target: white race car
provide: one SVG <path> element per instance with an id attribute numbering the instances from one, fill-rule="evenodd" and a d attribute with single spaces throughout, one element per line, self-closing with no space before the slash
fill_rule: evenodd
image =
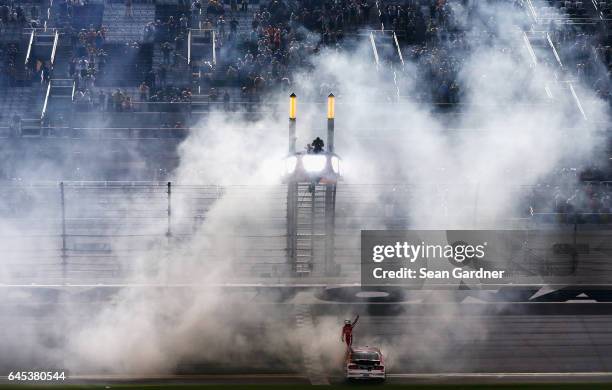
<path id="1" fill-rule="evenodd" d="M 353 347 L 348 351 L 345 366 L 346 380 L 375 380 L 384 381 L 386 377 L 385 374 L 384 358 L 379 348 L 366 346 L 364 347 Z"/>

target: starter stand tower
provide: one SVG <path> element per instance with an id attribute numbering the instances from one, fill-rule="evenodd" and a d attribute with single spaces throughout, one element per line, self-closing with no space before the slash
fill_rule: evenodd
<path id="1" fill-rule="evenodd" d="M 327 144 L 325 150 L 317 151 L 308 149 L 300 152 L 296 151 L 296 94 L 291 94 L 290 99 L 289 122 L 289 152 L 285 162 L 285 170 L 284 181 L 287 185 L 287 238 L 288 260 L 292 265 L 293 274 L 297 276 L 336 276 L 340 271 L 334 260 L 335 211 L 336 189 L 337 183 L 340 178 L 340 158 L 334 151 L 334 133 L 335 99 L 333 94 L 328 95 L 327 116 Z"/>

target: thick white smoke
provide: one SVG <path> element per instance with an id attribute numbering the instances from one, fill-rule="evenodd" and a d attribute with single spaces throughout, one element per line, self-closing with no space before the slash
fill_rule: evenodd
<path id="1" fill-rule="evenodd" d="M 416 65 L 407 59 L 401 99 L 396 97 L 392 73 L 384 68 L 376 70 L 367 41 L 352 52 L 324 50 L 313 60 L 313 69 L 296 76 L 294 90 L 298 96 L 298 145 L 304 145 L 317 135 L 324 137 L 326 94 L 333 91 L 337 97 L 336 151 L 343 157 L 344 181 L 339 185 L 389 183 L 407 184 L 414 187 L 405 210 L 415 228 L 488 228 L 517 209 L 516 185 L 533 185 L 565 160 L 577 163 L 590 157 L 599 123 L 607 120 L 608 114 L 589 88 L 577 89 L 587 109 L 589 121 L 583 121 L 571 99 L 546 100 L 543 86 L 555 83 L 554 74 L 532 66 L 518 29 L 524 17 L 522 11 L 508 6 L 477 2 L 476 15 L 489 23 L 474 27 L 473 36 L 486 35 L 487 39 L 466 49 L 458 80 L 462 87 L 461 114 L 441 115 L 426 103 L 416 100 L 424 80 L 415 80 Z M 269 96 L 269 101 L 279 104 L 278 114 L 256 121 L 233 119 L 222 113 L 214 113 L 195 128 L 179 149 L 181 160 L 173 181 L 184 184 L 212 184 L 226 186 L 227 192 L 215 203 L 192 238 L 169 248 L 136 255 L 134 281 L 149 283 L 191 284 L 186 288 L 126 289 L 85 318 L 81 315 L 82 304 L 67 303 L 65 338 L 63 363 L 75 372 L 150 373 L 175 372 L 183 361 L 253 365 L 255 356 L 277 359 L 290 368 L 299 365 L 299 345 L 312 342 L 297 339 L 288 305 L 250 305 L 251 295 L 232 295 L 219 286 L 237 280 L 236 274 L 245 273 L 253 253 L 266 247 L 260 240 L 244 238 L 264 230 L 283 232 L 282 218 L 273 200 L 279 189 L 279 174 L 287 148 L 287 121 L 284 112 L 287 95 Z M 337 356 L 340 324 L 323 318 L 316 326 L 322 336 L 316 341 L 326 356 Z M 435 313 L 438 326 L 422 330 L 417 346 L 426 354 L 428 342 L 436 341 L 457 314 L 453 310 Z M 180 196 L 173 207 L 177 220 L 189 217 L 188 205 L 180 203 Z M 402 337 L 397 345 L 385 345 L 393 357 L 411 341 Z M 378 226 L 382 221 L 363 221 L 363 228 Z M 453 7 L 459 19 L 464 11 L 459 4 Z M 443 347 L 429 358 L 433 366 Z M 375 202 L 381 194 L 369 191 L 368 196 Z M 321 84 L 333 86 L 333 90 L 321 91 Z M 363 210 L 356 210 L 353 218 L 358 221 Z M 151 226 L 152 231 L 163 231 L 164 226 Z M 487 329 L 478 329 L 479 337 L 485 337 Z M 443 192 L 443 208 L 437 197 Z M 258 189 L 245 191 L 243 185 Z"/>

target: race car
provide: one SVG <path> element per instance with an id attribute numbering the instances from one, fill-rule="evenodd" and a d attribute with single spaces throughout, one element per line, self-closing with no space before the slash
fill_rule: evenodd
<path id="1" fill-rule="evenodd" d="M 385 369 L 383 356 L 379 348 L 366 346 L 364 347 L 351 347 L 347 352 L 345 373 L 347 380 L 372 380 L 385 381 Z"/>

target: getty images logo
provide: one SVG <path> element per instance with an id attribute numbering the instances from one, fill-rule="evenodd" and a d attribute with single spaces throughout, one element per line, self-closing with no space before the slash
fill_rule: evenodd
<path id="1" fill-rule="evenodd" d="M 461 264 L 461 263 L 475 259 L 482 259 L 485 255 L 486 242 L 476 245 L 468 244 L 462 241 L 458 241 L 451 244 L 427 244 L 423 241 L 418 244 L 412 244 L 406 241 L 402 242 L 399 241 L 392 245 L 373 245 L 372 261 L 379 263 L 387 259 L 403 259 L 412 263 L 420 259 L 438 258 Z"/>

